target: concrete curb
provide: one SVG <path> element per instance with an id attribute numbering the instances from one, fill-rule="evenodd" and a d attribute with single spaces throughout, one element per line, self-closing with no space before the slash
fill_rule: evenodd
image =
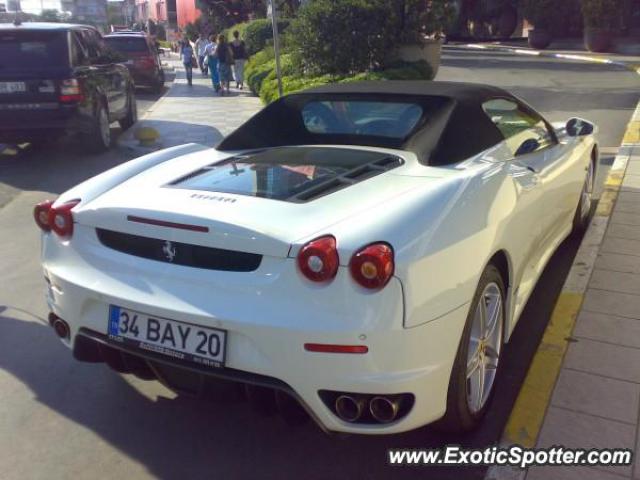
<path id="1" fill-rule="evenodd" d="M 613 58 L 608 58 L 597 56 L 577 54 L 558 53 L 528 48 L 499 45 L 465 44 L 467 45 L 455 45 L 458 47 L 481 50 L 495 50 L 507 52 L 519 55 L 526 55 L 579 61 L 619 66 L 638 74 L 640 74 L 640 65 L 633 64 L 617 60 Z"/>
<path id="2" fill-rule="evenodd" d="M 585 293 L 618 196 L 620 192 L 628 163 L 636 148 L 640 148 L 640 103 L 638 103 L 626 130 L 621 146 L 605 182 L 603 191 L 593 218 L 582 241 L 537 350 L 531 363 L 503 433 L 500 445 L 504 447 L 517 444 L 527 447 L 535 447 L 572 334 L 577 317 L 581 309 Z M 528 472 L 514 467 L 493 466 L 488 469 L 484 480 L 523 480 Z"/>

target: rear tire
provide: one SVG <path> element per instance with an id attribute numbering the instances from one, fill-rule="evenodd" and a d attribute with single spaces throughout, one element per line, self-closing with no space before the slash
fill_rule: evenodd
<path id="1" fill-rule="evenodd" d="M 164 88 L 165 78 L 164 71 L 161 69 L 159 72 L 157 79 L 152 88 L 154 92 L 158 94 L 162 92 Z"/>
<path id="2" fill-rule="evenodd" d="M 138 116 L 137 109 L 137 105 L 133 91 L 131 91 L 128 96 L 128 101 L 127 114 L 124 118 L 119 121 L 120 126 L 123 131 L 127 130 L 133 126 L 137 122 Z"/>
<path id="3" fill-rule="evenodd" d="M 104 152 L 110 148 L 111 144 L 111 138 L 109 114 L 104 101 L 101 101 L 98 105 L 91 134 L 87 138 L 87 145 L 90 150 L 96 153 Z"/>
<path id="4" fill-rule="evenodd" d="M 454 363 L 448 390 L 447 409 L 443 418 L 434 425 L 443 431 L 460 433 L 475 429 L 480 423 L 490 404 L 500 363 L 500 356 L 502 351 L 505 311 L 505 289 L 503 279 L 496 267 L 490 263 L 482 274 L 472 301 Z"/>

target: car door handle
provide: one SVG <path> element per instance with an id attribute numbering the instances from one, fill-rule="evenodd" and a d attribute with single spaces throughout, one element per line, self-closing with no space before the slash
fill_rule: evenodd
<path id="1" fill-rule="evenodd" d="M 527 164 L 525 168 L 535 174 L 539 173 L 540 172 L 533 167 L 529 165 L 528 166 Z"/>

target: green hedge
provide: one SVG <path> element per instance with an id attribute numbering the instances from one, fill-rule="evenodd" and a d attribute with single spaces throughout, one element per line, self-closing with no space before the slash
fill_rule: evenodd
<path id="1" fill-rule="evenodd" d="M 252 92 L 258 95 L 261 87 L 261 83 L 271 70 L 275 69 L 274 53 L 273 48 L 266 48 L 253 55 L 248 61 L 245 67 L 245 79 Z"/>
<path id="2" fill-rule="evenodd" d="M 345 75 L 366 70 L 373 66 L 380 65 L 384 62 L 387 52 L 395 46 L 397 39 L 395 12 L 389 0 L 313 0 L 301 7 L 298 13 L 298 17 L 291 27 L 293 44 L 292 51 L 295 55 L 295 62 L 301 69 L 319 74 L 326 73 L 337 75 Z"/>
<path id="3" fill-rule="evenodd" d="M 247 24 L 244 30 L 243 38 L 245 42 L 248 54 L 251 56 L 265 48 L 268 42 L 273 39 L 272 21 L 268 19 L 257 19 Z M 279 34 L 282 34 L 286 30 L 290 23 L 288 19 L 278 19 L 278 26 Z"/>
<path id="4" fill-rule="evenodd" d="M 332 75 L 328 74 L 320 76 L 303 76 L 296 74 L 288 55 L 282 55 L 282 75 L 283 93 L 287 94 L 331 83 L 345 83 L 368 80 L 382 81 L 387 80 L 433 80 L 433 71 L 430 65 L 425 61 L 413 62 L 399 62 L 384 70 L 358 73 L 354 75 Z M 275 60 L 271 60 L 253 69 L 254 75 L 249 82 L 252 91 L 260 96 L 261 100 L 265 103 L 270 103 L 278 98 L 278 86 L 275 71 Z"/>
<path id="5" fill-rule="evenodd" d="M 233 32 L 237 30 L 240 34 L 240 38 L 243 39 L 245 38 L 246 30 L 247 26 L 252 22 L 243 22 L 234 25 L 226 29 L 222 32 L 230 42 L 233 38 Z"/>

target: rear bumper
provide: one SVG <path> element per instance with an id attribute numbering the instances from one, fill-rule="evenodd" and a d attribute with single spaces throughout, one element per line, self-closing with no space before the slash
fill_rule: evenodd
<path id="1" fill-rule="evenodd" d="M 306 286 L 298 276 L 294 259 L 266 259 L 256 272 L 220 274 L 226 281 L 214 284 L 211 280 L 219 273 L 136 258 L 100 247 L 99 254 L 84 242 L 79 253 L 73 244 L 89 233 L 79 228 L 70 242 L 62 242 L 48 234 L 44 235 L 44 270 L 50 284 L 48 299 L 50 310 L 70 324 L 70 338 L 64 342 L 75 350 L 84 337 L 96 342 L 109 343 L 107 335 L 109 305 L 117 305 L 158 316 L 227 330 L 226 367 L 221 369 L 205 369 L 163 358 L 150 358 L 205 377 L 220 377 L 244 383 L 257 383 L 283 390 L 296 397 L 324 430 L 371 434 L 385 434 L 407 431 L 435 421 L 444 414 L 450 373 L 467 312 L 466 304 L 434 321 L 408 330 L 403 327 L 403 301 L 401 283 L 395 278 L 380 292 L 373 294 L 356 290 L 346 268 L 341 268 L 335 280 L 327 287 Z M 357 424 L 343 421 L 325 404 L 319 394 L 322 390 L 367 394 L 413 394 L 415 401 L 410 411 L 399 420 L 386 424 Z M 370 352 L 361 355 L 312 353 L 304 350 L 304 343 L 366 344 Z M 149 358 L 148 352 L 128 351 L 135 356 Z"/>
<path id="2" fill-rule="evenodd" d="M 133 79 L 136 86 L 154 86 L 157 84 L 160 74 L 159 70 L 147 70 L 139 69 L 134 67 L 128 66 L 129 71 Z"/>
<path id="3" fill-rule="evenodd" d="M 47 108 L 38 109 L 34 107 L 33 109 L 23 106 L 14 109 L 0 108 L 0 143 L 12 143 L 59 136 L 65 133 L 90 133 L 92 126 L 92 116 L 81 107 L 77 105 L 60 105 L 54 104 Z"/>

